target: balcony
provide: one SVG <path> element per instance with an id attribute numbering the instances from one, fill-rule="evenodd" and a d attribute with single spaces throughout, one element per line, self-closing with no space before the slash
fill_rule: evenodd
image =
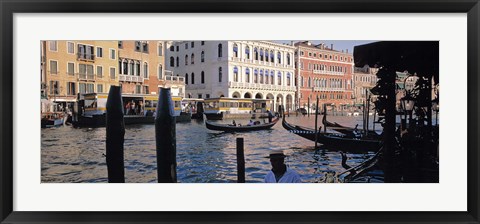
<path id="1" fill-rule="evenodd" d="M 189 90 L 193 90 L 204 89 L 206 88 L 206 85 L 204 84 L 190 84 L 185 87 L 189 89 Z"/>
<path id="2" fill-rule="evenodd" d="M 249 89 L 264 90 L 283 91 L 296 91 L 296 87 L 294 86 L 289 86 L 277 85 L 267 84 L 253 83 L 233 82 L 229 82 L 228 84 L 229 88 L 236 88 Z"/>
<path id="3" fill-rule="evenodd" d="M 316 74 L 334 75 L 337 75 L 342 76 L 346 74 L 343 72 L 326 71 L 324 71 L 326 70 L 313 70 L 313 73 Z"/>
<path id="4" fill-rule="evenodd" d="M 164 80 L 168 82 L 181 84 L 185 84 L 185 78 L 183 77 L 178 76 L 166 75 Z"/>
<path id="5" fill-rule="evenodd" d="M 326 91 L 341 92 L 345 92 L 345 89 L 343 88 L 336 88 L 320 87 L 313 87 L 313 91 Z"/>
<path id="6" fill-rule="evenodd" d="M 93 54 L 77 53 L 77 60 L 83 61 L 94 62 L 95 60 L 95 55 Z"/>
<path id="7" fill-rule="evenodd" d="M 79 73 L 77 73 L 77 76 L 80 81 L 95 81 L 95 74 Z"/>
<path id="8" fill-rule="evenodd" d="M 119 81 L 128 82 L 137 82 L 142 83 L 144 82 L 144 78 L 140 76 L 138 76 L 124 75 L 120 74 L 119 77 Z"/>

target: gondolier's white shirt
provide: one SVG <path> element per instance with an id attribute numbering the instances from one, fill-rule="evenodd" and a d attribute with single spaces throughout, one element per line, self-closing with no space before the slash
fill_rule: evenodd
<path id="1" fill-rule="evenodd" d="M 295 171 L 287 167 L 287 169 L 285 173 L 280 179 L 278 183 L 301 183 L 301 180 L 299 174 Z M 264 182 L 267 183 L 277 183 L 275 178 L 275 174 L 270 170 L 265 177 Z"/>

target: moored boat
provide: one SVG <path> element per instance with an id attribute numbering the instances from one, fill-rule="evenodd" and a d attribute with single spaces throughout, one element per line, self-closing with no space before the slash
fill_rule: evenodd
<path id="1" fill-rule="evenodd" d="M 205 121 L 205 122 L 207 129 L 219 131 L 232 132 L 240 132 L 253 131 L 270 129 L 271 128 L 278 122 L 279 118 L 275 117 L 272 121 L 272 122 L 261 124 L 247 125 L 243 125 L 223 124 L 219 124 L 208 121 Z"/>
<path id="2" fill-rule="evenodd" d="M 295 125 L 289 124 L 284 117 L 282 120 L 282 126 L 290 132 L 312 141 L 316 139 L 318 143 L 322 144 L 330 150 L 342 150 L 348 152 L 371 151 L 378 151 L 381 145 L 381 141 L 377 139 L 356 138 L 348 137 L 346 135 L 330 133 L 326 133 L 318 132 L 316 138 L 314 129 L 307 128 Z"/>
<path id="3" fill-rule="evenodd" d="M 46 112 L 42 113 L 41 123 L 41 127 L 44 128 L 60 126 L 64 124 L 64 121 L 65 117 L 63 112 Z"/>

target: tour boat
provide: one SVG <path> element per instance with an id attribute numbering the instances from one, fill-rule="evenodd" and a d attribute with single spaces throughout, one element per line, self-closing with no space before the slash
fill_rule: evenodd
<path id="1" fill-rule="evenodd" d="M 272 107 L 272 99 L 250 99 L 230 98 L 220 97 L 218 98 L 210 98 L 204 100 L 204 113 L 207 119 L 210 120 L 235 119 L 238 118 L 263 118 L 267 117 L 267 111 Z"/>

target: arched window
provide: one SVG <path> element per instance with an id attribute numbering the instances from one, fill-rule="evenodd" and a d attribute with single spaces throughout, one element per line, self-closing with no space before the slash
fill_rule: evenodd
<path id="1" fill-rule="evenodd" d="M 308 81 L 308 88 L 309 88 L 313 87 L 311 85 L 311 79 L 309 76 Z"/>
<path id="2" fill-rule="evenodd" d="M 254 60 L 258 60 L 259 58 L 258 49 L 256 48 L 254 48 Z"/>
<path id="3" fill-rule="evenodd" d="M 203 50 L 201 53 L 201 62 L 204 62 L 205 60 L 205 53 Z"/>
<path id="4" fill-rule="evenodd" d="M 256 68 L 254 71 L 254 83 L 258 83 L 258 71 Z"/>
<path id="5" fill-rule="evenodd" d="M 219 67 L 218 72 L 218 81 L 221 82 L 222 82 L 222 67 Z"/>
<path id="6" fill-rule="evenodd" d="M 287 65 L 291 65 L 290 55 L 291 54 L 287 53 Z"/>
<path id="7" fill-rule="evenodd" d="M 142 66 L 140 61 L 135 61 L 135 63 L 134 61 L 136 70 L 135 74 L 136 76 L 140 76 L 140 71 L 141 73 L 140 69 L 141 71 L 141 66 Z"/>
<path id="8" fill-rule="evenodd" d="M 157 48 L 158 54 L 158 56 L 163 56 L 163 48 L 162 43 L 159 43 L 158 46 L 158 50 Z"/>
<path id="9" fill-rule="evenodd" d="M 194 64 L 194 54 L 192 52 L 191 57 L 191 64 Z"/>
<path id="10" fill-rule="evenodd" d="M 278 72 L 278 76 L 277 74 L 278 78 L 278 82 L 277 80 L 278 85 L 282 85 L 282 77 L 281 72 Z"/>
<path id="11" fill-rule="evenodd" d="M 264 82 L 264 76 L 263 78 L 264 75 L 263 70 L 260 70 L 260 83 L 263 84 Z"/>
<path id="12" fill-rule="evenodd" d="M 281 58 L 282 56 L 280 52 L 278 52 L 277 55 L 277 60 L 280 65 L 282 63 Z"/>
<path id="13" fill-rule="evenodd" d="M 222 48 L 222 44 L 218 44 L 218 57 L 222 57 L 223 56 L 222 53 L 223 49 Z"/>
<path id="14" fill-rule="evenodd" d="M 234 44 L 233 49 L 233 53 L 234 57 L 238 57 L 238 45 L 236 44 Z"/>
<path id="15" fill-rule="evenodd" d="M 188 65 L 188 55 L 185 55 L 185 65 Z"/>
<path id="16" fill-rule="evenodd" d="M 143 66 L 144 67 L 143 71 L 144 69 L 144 78 L 148 78 L 149 77 L 148 70 L 148 64 L 145 62 Z"/>
<path id="17" fill-rule="evenodd" d="M 270 73 L 270 84 L 272 84 L 273 86 L 274 82 L 274 76 L 275 72 L 272 70 Z"/>
<path id="18" fill-rule="evenodd" d="M 234 78 L 234 82 L 238 82 L 238 68 L 235 66 L 233 69 Z"/>
<path id="19" fill-rule="evenodd" d="M 205 75 L 203 70 L 201 73 L 201 83 L 204 84 L 205 82 Z"/>
<path id="20" fill-rule="evenodd" d="M 123 60 L 123 73 L 124 75 L 128 75 L 128 64 L 127 60 Z"/>
<path id="21" fill-rule="evenodd" d="M 291 74 L 289 73 L 287 73 L 287 86 L 291 86 L 291 76 L 290 78 Z"/>
<path id="22" fill-rule="evenodd" d="M 262 49 L 260 49 L 260 61 L 264 61 L 264 50 Z"/>
<path id="23" fill-rule="evenodd" d="M 176 60 L 176 67 L 179 67 L 179 57 L 177 55 Z"/>
<path id="24" fill-rule="evenodd" d="M 270 52 L 270 62 L 274 62 L 274 53 L 272 49 Z"/>
<path id="25" fill-rule="evenodd" d="M 195 84 L 195 76 L 193 72 L 191 74 L 191 84 Z"/>
<path id="26" fill-rule="evenodd" d="M 163 68 L 162 64 L 159 64 L 158 69 L 158 79 L 163 79 Z"/>
<path id="27" fill-rule="evenodd" d="M 189 81 L 188 73 L 186 73 L 185 76 L 185 82 L 188 86 L 188 79 Z"/>
<path id="28" fill-rule="evenodd" d="M 264 82 L 265 84 L 269 84 L 269 70 L 265 70 L 265 77 Z M 268 52 L 267 50 L 266 52 Z"/>
<path id="29" fill-rule="evenodd" d="M 130 75 L 132 75 L 133 77 L 134 73 L 134 62 L 132 61 L 131 60 L 129 64 L 130 70 L 129 76 Z"/>
<path id="30" fill-rule="evenodd" d="M 246 68 L 245 73 L 245 82 L 248 83 L 250 82 L 250 69 L 248 68 Z"/>
<path id="31" fill-rule="evenodd" d="M 248 46 L 247 45 L 245 51 L 246 57 L 246 59 L 250 59 L 250 47 Z"/>
<path id="32" fill-rule="evenodd" d="M 174 67 L 175 65 L 175 61 L 174 57 L 170 57 L 170 67 Z"/>
<path id="33" fill-rule="evenodd" d="M 269 54 L 268 50 L 269 49 L 265 50 L 265 61 L 268 62 L 269 60 Z"/>

